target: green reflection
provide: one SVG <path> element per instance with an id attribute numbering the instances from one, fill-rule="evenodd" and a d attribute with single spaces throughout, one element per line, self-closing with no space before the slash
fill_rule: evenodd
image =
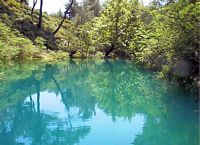
<path id="1" fill-rule="evenodd" d="M 12 66 L 4 66 L 0 68 L 0 73 L 4 75 L 0 81 L 0 145 L 30 144 L 35 145 L 42 144 L 56 145 L 60 144 L 67 145 L 84 144 L 88 136 L 95 134 L 95 125 L 107 118 L 111 117 L 110 123 L 118 123 L 122 118 L 125 124 L 130 122 L 130 128 L 138 125 L 132 123 L 132 119 L 139 114 L 145 117 L 142 129 L 142 133 L 135 133 L 133 129 L 134 138 L 129 142 L 138 145 L 158 145 L 162 144 L 171 145 L 198 145 L 199 133 L 198 126 L 198 101 L 194 100 L 188 93 L 176 85 L 163 80 L 157 80 L 155 74 L 139 67 L 130 61 L 115 60 L 105 61 L 70 60 L 70 62 L 44 63 L 26 63 L 16 64 Z M 51 95 L 61 104 L 55 103 L 53 109 L 64 107 L 59 113 L 64 113 L 65 117 L 59 115 L 46 109 L 50 104 Z M 93 142 L 100 137 L 94 135 L 92 140 L 86 144 L 98 144 Z M 98 116 L 98 109 L 102 110 L 105 114 L 104 116 Z M 123 136 L 122 130 L 118 129 L 116 135 Z M 94 123 L 91 123 L 95 116 L 100 119 Z M 110 132 L 109 128 L 106 128 L 105 136 Z M 128 133 L 123 139 L 128 141 L 129 138 Z M 110 140 L 116 140 L 115 135 L 112 136 Z M 109 144 L 114 145 L 114 143 Z"/>

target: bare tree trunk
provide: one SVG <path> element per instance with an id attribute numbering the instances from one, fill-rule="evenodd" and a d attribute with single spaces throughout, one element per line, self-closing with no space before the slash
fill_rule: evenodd
<path id="1" fill-rule="evenodd" d="M 43 4 L 43 0 L 40 0 L 40 10 L 39 17 L 38 28 L 41 29 L 42 27 L 42 12 Z"/>
<path id="2" fill-rule="evenodd" d="M 33 15 L 35 7 L 37 3 L 37 0 L 33 0 L 33 6 L 31 10 L 31 17 L 33 21 Z"/>
<path id="3" fill-rule="evenodd" d="M 63 18 L 58 27 L 53 33 L 54 36 L 59 30 L 62 26 L 64 22 L 67 17 L 68 12 L 72 6 L 73 5 L 73 1 L 75 0 L 71 0 L 71 2 L 69 6 L 67 7 L 65 13 L 64 11 L 64 15 Z"/>

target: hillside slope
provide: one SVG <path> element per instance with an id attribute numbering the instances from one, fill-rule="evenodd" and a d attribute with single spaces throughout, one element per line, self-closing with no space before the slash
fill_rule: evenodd
<path id="1" fill-rule="evenodd" d="M 64 58 L 68 57 L 70 50 L 71 46 L 78 42 L 79 39 L 74 36 L 74 27 L 72 23 L 68 21 L 65 22 L 59 32 L 53 37 L 53 32 L 57 27 L 59 23 L 61 18 L 55 16 L 51 16 L 45 13 L 43 15 L 43 25 L 41 31 L 37 26 L 37 11 L 35 11 L 34 16 L 32 21 L 30 14 L 31 8 L 14 0 L 0 0 L 0 60 L 3 61 L 20 59 L 47 58 Z M 66 39 L 70 40 L 70 43 L 65 42 Z M 68 44 L 68 50 L 65 49 Z M 66 50 L 67 52 L 64 52 Z"/>

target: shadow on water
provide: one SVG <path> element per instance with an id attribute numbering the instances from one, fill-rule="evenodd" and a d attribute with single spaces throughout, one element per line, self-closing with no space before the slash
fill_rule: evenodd
<path id="1" fill-rule="evenodd" d="M 199 134 L 198 113 L 198 102 L 195 100 L 175 84 L 171 84 L 166 81 L 156 80 L 156 74 L 149 72 L 138 67 L 133 62 L 120 60 L 116 61 L 87 61 L 73 60 L 69 62 L 59 62 L 50 64 L 42 63 L 33 63 L 17 64 L 11 67 L 7 66 L 0 68 L 0 73 L 5 75 L 0 81 L 0 145 L 13 145 L 17 144 L 32 145 L 74 145 L 78 144 L 83 145 L 100 145 L 105 144 L 110 145 L 114 145 L 118 144 L 123 145 L 133 144 L 138 145 L 156 145 L 160 144 L 171 145 L 179 144 L 184 145 L 198 145 Z"/>

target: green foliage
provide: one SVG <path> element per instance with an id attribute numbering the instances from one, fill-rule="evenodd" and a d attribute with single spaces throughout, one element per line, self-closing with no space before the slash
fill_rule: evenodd
<path id="1" fill-rule="evenodd" d="M 88 33 L 87 36 L 88 40 L 83 42 L 90 42 L 86 44 L 92 46 L 98 51 L 107 52 L 110 48 L 111 52 L 115 53 L 119 50 L 129 53 L 132 58 L 138 62 L 143 64 L 148 67 L 154 68 L 160 71 L 159 77 L 164 77 L 170 75 L 174 75 L 174 71 L 179 60 L 183 59 L 190 63 L 191 67 L 189 74 L 184 77 L 193 81 L 198 76 L 199 42 L 200 3 L 197 2 L 180 1 L 157 7 L 150 6 L 148 7 L 144 7 L 135 1 L 122 0 L 112 0 L 107 2 L 100 16 L 101 17 L 94 18 L 91 22 L 86 24 L 91 29 L 83 29 Z"/>
<path id="2" fill-rule="evenodd" d="M 101 52 L 96 52 L 95 57 L 97 59 L 103 59 L 104 58 L 104 54 Z"/>
<path id="3" fill-rule="evenodd" d="M 46 40 L 45 39 L 41 37 L 37 37 L 34 42 L 34 43 L 38 48 L 42 49 L 46 49 L 45 42 L 46 44 Z"/>
<path id="4" fill-rule="evenodd" d="M 167 74 L 173 70 L 174 66 L 179 59 L 185 59 L 193 63 L 193 66 L 199 65 L 192 60 L 198 61 L 197 53 L 199 40 L 198 42 L 199 32 L 198 27 L 199 23 L 199 19 L 198 15 L 200 14 L 200 10 L 199 3 L 190 3 L 184 2 L 178 1 L 180 2 L 169 4 L 171 5 L 164 6 L 159 9 L 151 10 L 150 13 L 152 15 L 153 19 L 149 25 L 144 25 L 142 28 L 144 37 L 141 39 L 135 39 L 140 40 L 140 43 L 144 43 L 143 47 L 141 47 L 141 50 L 136 52 L 136 57 L 139 61 L 149 65 L 158 67 L 162 69 L 162 74 Z"/>
<path id="5" fill-rule="evenodd" d="M 140 11 L 140 5 L 134 0 L 129 1 L 129 0 L 119 0 L 115 1 L 108 1 L 106 6 L 104 10 L 101 14 L 100 17 L 94 20 L 92 32 L 91 30 L 90 34 L 92 39 L 92 43 L 93 45 L 97 45 L 98 48 L 104 50 L 110 47 L 115 47 L 115 49 L 128 49 L 129 42 L 132 37 L 134 37 L 130 35 L 134 34 L 140 25 L 141 22 L 139 17 Z"/>
<path id="6" fill-rule="evenodd" d="M 56 52 L 55 52 L 51 54 L 54 59 L 55 60 L 56 59 L 60 59 L 58 60 L 63 59 L 68 59 L 69 57 L 69 53 L 65 52 L 61 50 Z"/>
<path id="7" fill-rule="evenodd" d="M 13 33 L 17 33 L 18 32 L 13 31 L 3 23 L 0 22 L 0 58 L 1 58 L 0 61 L 10 60 L 15 59 L 32 59 L 33 56 L 38 50 L 32 43 L 30 40 L 22 37 L 15 37 L 17 36 Z"/>
<path id="8" fill-rule="evenodd" d="M 100 9 L 100 5 L 99 0 L 86 0 L 81 3 L 79 3 L 75 1 L 70 11 L 69 15 L 70 19 L 74 19 L 75 23 L 79 25 L 82 24 L 83 24 L 89 21 L 96 16 L 100 15 L 99 14 Z"/>

